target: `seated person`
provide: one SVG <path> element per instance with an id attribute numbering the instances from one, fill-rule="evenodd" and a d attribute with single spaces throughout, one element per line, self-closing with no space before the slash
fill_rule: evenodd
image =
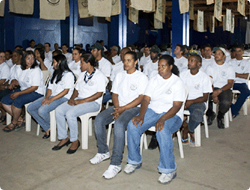
<path id="1" fill-rule="evenodd" d="M 142 71 L 143 71 L 143 69 L 147 64 L 150 60 L 151 62 L 150 53 L 150 48 L 146 46 L 143 48 L 143 52 L 144 54 L 140 59 L 140 63 L 139 64 Z"/>
<path id="2" fill-rule="evenodd" d="M 34 41 L 33 39 L 29 41 L 30 47 L 26 48 L 26 51 L 33 51 L 34 53 L 35 49 L 35 39 Z"/>
<path id="3" fill-rule="evenodd" d="M 6 50 L 5 53 L 5 61 L 6 63 L 9 67 L 10 69 L 13 65 L 13 63 L 11 57 L 12 59 L 12 51 L 10 50 Z"/>
<path id="4" fill-rule="evenodd" d="M 111 52 L 110 50 L 112 58 L 112 59 L 115 64 L 116 64 L 121 61 L 121 59 L 119 55 L 119 50 L 118 46 L 114 46 L 112 47 L 111 48 Z"/>
<path id="5" fill-rule="evenodd" d="M 116 76 L 111 90 L 112 94 L 112 98 L 114 106 L 112 106 L 103 111 L 96 117 L 95 122 L 95 131 L 97 140 L 98 152 L 90 161 L 93 164 L 97 164 L 109 158 L 110 156 L 108 147 L 106 143 L 106 125 L 107 125 L 115 120 L 114 129 L 114 142 L 112 154 L 111 161 L 110 165 L 103 175 L 103 178 L 110 179 L 116 176 L 121 170 L 121 164 L 123 155 L 125 140 L 125 131 L 129 121 L 136 115 L 138 114 L 140 109 L 139 105 L 143 97 L 143 94 L 147 85 L 148 80 L 146 76 L 135 68 L 137 61 L 137 57 L 135 52 L 128 51 L 125 55 L 123 62 L 125 71 L 119 72 Z"/>
<path id="6" fill-rule="evenodd" d="M 180 72 L 180 73 L 186 70 L 187 70 L 188 65 L 188 61 L 186 57 L 184 57 L 185 53 L 185 47 L 183 45 L 177 44 L 175 48 L 174 53 L 176 57 L 174 58 L 175 62 L 175 64 L 178 68 Z"/>
<path id="7" fill-rule="evenodd" d="M 144 71 L 143 69 L 144 75 L 145 73 L 148 77 L 150 79 L 156 75 L 157 75 L 159 55 L 158 57 L 159 52 L 160 54 L 160 49 L 155 45 L 156 46 L 152 46 L 150 50 L 150 59 L 144 67 Z"/>
<path id="8" fill-rule="evenodd" d="M 42 48 L 36 48 L 35 51 L 35 57 L 37 61 L 37 62 L 40 66 L 41 70 L 48 70 L 52 73 L 54 72 L 51 61 L 49 59 L 45 58 L 44 51 L 44 49 Z"/>
<path id="9" fill-rule="evenodd" d="M 11 67 L 10 72 L 10 73 L 6 71 L 2 70 L 5 71 L 0 73 L 6 75 L 10 74 L 10 76 L 9 80 L 4 83 L 0 85 L 0 102 L 2 99 L 3 97 L 11 93 L 14 90 L 10 90 L 9 87 L 11 83 L 12 80 L 16 79 L 16 76 L 17 70 L 21 68 L 21 64 L 23 56 L 23 54 L 22 50 L 18 49 L 13 51 L 13 58 L 12 56 L 13 64 L 15 64 Z M 1 115 L 0 122 L 2 122 L 5 126 L 6 122 L 6 112 L 2 105 L 1 101 L 0 103 L 0 109 L 2 114 Z M 0 54 L 0 63 L 1 61 L 1 52 Z M 0 66 L 1 68 L 1 64 Z"/>
<path id="10" fill-rule="evenodd" d="M 23 125 L 18 126 L 17 123 L 20 118 L 19 119 L 22 109 L 22 107 L 26 104 L 34 101 L 39 98 L 43 96 L 44 92 L 43 74 L 37 63 L 35 59 L 35 56 L 33 51 L 27 51 L 24 57 L 24 59 L 21 63 L 21 69 L 18 69 L 16 75 L 16 79 L 12 80 L 10 85 L 9 88 L 11 90 L 15 88 L 15 87 L 19 85 L 21 89 L 17 89 L 12 92 L 4 97 L 3 96 L 2 103 L 2 104 L 4 108 L 13 118 L 11 124 L 10 124 L 3 129 L 3 131 L 8 132 L 10 132 L 17 128 L 22 126 Z"/>
<path id="11" fill-rule="evenodd" d="M 236 102 L 234 102 L 236 103 L 231 105 L 231 109 L 233 118 L 235 118 L 239 113 L 239 111 L 246 100 L 250 94 L 250 91 L 247 84 L 248 82 L 248 78 L 250 71 L 250 64 L 249 60 L 243 59 L 244 50 L 244 46 L 242 45 L 237 45 L 235 48 L 235 59 L 231 59 L 229 62 L 229 63 L 233 68 L 235 72 L 235 79 L 233 87 L 233 90 L 239 90 L 240 92 L 240 94 Z"/>
<path id="12" fill-rule="evenodd" d="M 68 50 L 68 45 L 67 44 L 63 44 L 62 47 L 62 52 L 63 54 L 66 58 L 68 63 L 70 63 L 72 60 L 72 53 L 69 53 Z"/>
<path id="13" fill-rule="evenodd" d="M 52 51 L 50 51 L 50 47 L 51 47 L 50 43 L 46 42 L 44 45 L 45 53 L 45 58 L 49 60 L 51 63 L 53 61 L 52 56 Z"/>
<path id="14" fill-rule="evenodd" d="M 216 116 L 217 115 L 213 112 L 212 105 L 212 99 L 215 104 L 219 103 L 219 107 L 217 117 L 217 122 L 218 128 L 223 129 L 224 129 L 224 125 L 223 121 L 224 115 L 229 109 L 231 105 L 232 101 L 232 92 L 231 88 L 233 87 L 233 83 L 235 78 L 235 73 L 232 67 L 228 63 L 224 61 L 226 57 L 226 52 L 225 48 L 217 47 L 213 49 L 215 53 L 214 55 L 215 61 L 211 66 L 208 66 L 206 71 L 209 76 L 213 79 L 213 90 L 212 97 L 210 97 L 208 110 L 207 110 L 206 114 L 208 117 L 208 125 L 211 125 Z"/>
<path id="15" fill-rule="evenodd" d="M 57 108 L 58 106 L 67 101 L 68 101 L 71 96 L 73 92 L 74 88 L 75 77 L 71 70 L 68 67 L 67 60 L 65 56 L 63 55 L 58 55 L 54 57 L 53 58 L 53 66 L 55 71 L 53 74 L 49 84 L 47 92 L 45 97 L 42 97 L 37 100 L 33 102 L 28 106 L 27 110 L 45 131 L 45 136 L 44 134 L 43 139 L 46 139 L 50 137 L 50 112 Z"/>
<path id="16" fill-rule="evenodd" d="M 148 129 L 154 125 L 156 129 L 156 135 L 160 150 L 160 156 L 158 169 L 160 173 L 162 173 L 158 180 L 161 183 L 169 183 L 172 179 L 176 177 L 176 166 L 173 151 L 173 145 L 172 134 L 178 130 L 181 127 L 183 119 L 183 114 L 185 99 L 185 86 L 180 78 L 173 73 L 172 70 L 174 63 L 174 58 L 168 55 L 163 55 L 160 59 L 158 65 L 159 65 L 158 70 L 159 74 L 154 77 L 150 80 L 141 103 L 140 113 L 129 122 L 127 129 L 128 151 L 127 164 L 124 169 L 124 173 L 130 174 L 142 166 L 142 157 L 140 154 L 140 136 Z"/>
<path id="17" fill-rule="evenodd" d="M 67 152 L 68 154 L 72 154 L 76 152 L 80 145 L 80 141 L 78 139 L 78 130 L 77 117 L 91 112 L 95 112 L 99 110 L 102 102 L 102 96 L 105 91 L 106 85 L 106 78 L 103 73 L 96 69 L 97 63 L 93 55 L 89 54 L 85 54 L 81 56 L 81 73 L 78 79 L 73 93 L 70 99 L 66 102 L 57 107 L 55 111 L 57 124 L 58 138 L 61 142 L 57 145 L 51 149 L 55 151 L 60 150 L 63 146 L 68 145 L 72 143 L 70 147 Z M 70 139 L 68 138 L 66 126 L 66 119 L 70 130 Z"/>
<path id="18" fill-rule="evenodd" d="M 73 49 L 72 57 L 73 61 L 69 62 L 68 61 L 68 66 L 71 71 L 75 74 L 75 76 L 79 77 L 79 76 L 81 72 L 81 65 L 80 67 L 81 62 L 80 58 L 81 58 L 82 53 L 80 49 L 76 48 Z"/>
<path id="19" fill-rule="evenodd" d="M 188 59 L 188 70 L 184 71 L 180 73 L 180 77 L 183 81 L 186 87 L 187 86 L 189 90 L 189 91 L 186 103 L 184 108 L 190 112 L 189 120 L 188 124 L 184 122 L 183 121 L 183 126 L 184 128 L 182 136 L 183 136 L 182 141 L 184 144 L 188 143 L 188 131 L 189 133 L 191 138 L 190 139 L 190 145 L 193 146 L 195 145 L 194 132 L 195 128 L 203 121 L 203 118 L 204 112 L 206 108 L 205 102 L 207 102 L 209 93 L 213 92 L 212 91 L 212 86 L 210 77 L 205 73 L 199 69 L 201 67 L 202 61 L 201 57 L 197 54 L 198 55 L 191 55 Z"/>

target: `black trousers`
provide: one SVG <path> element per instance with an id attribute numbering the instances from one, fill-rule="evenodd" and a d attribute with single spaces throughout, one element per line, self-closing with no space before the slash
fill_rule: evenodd
<path id="1" fill-rule="evenodd" d="M 218 105 L 219 105 L 217 118 L 221 119 L 223 118 L 225 113 L 228 111 L 231 106 L 232 102 L 232 96 L 233 98 L 232 91 L 232 90 L 228 89 L 230 90 L 223 91 L 223 92 L 219 94 L 218 98 L 219 100 Z M 211 116 L 214 112 L 213 111 L 213 103 L 212 94 L 210 94 L 209 99 L 209 104 L 208 109 L 206 114 L 207 116 Z M 215 86 L 214 90 L 220 89 L 216 87 Z"/>

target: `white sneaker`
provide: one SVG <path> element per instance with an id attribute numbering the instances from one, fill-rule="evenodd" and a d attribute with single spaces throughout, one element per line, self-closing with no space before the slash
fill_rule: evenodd
<path id="1" fill-rule="evenodd" d="M 105 153 L 102 153 L 104 154 L 98 153 L 93 157 L 93 158 L 89 160 L 91 164 L 98 164 L 105 160 L 110 158 L 110 156 L 109 152 Z"/>
<path id="2" fill-rule="evenodd" d="M 128 164 L 125 166 L 124 171 L 126 174 L 130 174 L 134 172 L 135 170 L 140 168 L 142 164 L 141 163 L 137 165 Z"/>
<path id="3" fill-rule="evenodd" d="M 173 179 L 175 178 L 177 174 L 176 175 L 176 171 L 173 172 L 168 174 L 164 174 L 162 173 L 158 180 L 160 183 L 165 184 L 170 183 L 172 180 Z"/>
<path id="4" fill-rule="evenodd" d="M 121 166 L 114 165 L 110 165 L 108 169 L 106 170 L 102 176 L 106 179 L 110 179 L 115 177 L 120 171 L 121 173 Z"/>

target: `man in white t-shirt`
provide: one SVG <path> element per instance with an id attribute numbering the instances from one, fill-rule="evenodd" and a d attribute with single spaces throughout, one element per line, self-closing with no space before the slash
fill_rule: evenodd
<path id="1" fill-rule="evenodd" d="M 143 69 L 151 59 L 150 56 L 150 48 L 146 46 L 145 48 L 144 46 L 144 51 L 143 49 L 144 54 L 140 59 L 139 66 L 140 64 L 140 68 L 143 72 Z"/>
<path id="2" fill-rule="evenodd" d="M 160 53 L 160 48 L 159 50 L 158 46 L 155 45 L 151 47 L 150 52 L 150 59 L 152 59 L 148 61 L 144 68 L 144 69 L 143 73 L 149 77 L 149 79 L 158 74 L 158 62 L 159 58 L 158 54 Z"/>
<path id="3" fill-rule="evenodd" d="M 194 136 L 194 131 L 197 126 L 203 121 L 203 117 L 206 107 L 205 103 L 208 99 L 209 93 L 213 92 L 212 91 L 212 87 L 211 80 L 208 75 L 199 69 L 202 65 L 202 61 L 201 57 L 197 54 L 198 55 L 191 55 L 188 59 L 188 69 L 190 69 L 181 73 L 180 72 L 180 77 L 188 88 L 189 89 L 189 93 L 185 104 L 185 110 L 189 110 L 190 114 L 189 121 L 187 125 L 184 121 L 183 126 L 184 128 L 182 141 L 184 144 L 188 143 L 188 131 L 190 134 L 190 143 L 193 147 L 195 141 Z"/>
<path id="4" fill-rule="evenodd" d="M 233 117 L 234 119 L 239 113 L 239 111 L 247 98 L 250 94 L 250 91 L 247 84 L 250 71 L 250 64 L 249 60 L 243 59 L 244 50 L 244 46 L 242 45 L 237 45 L 235 48 L 235 59 L 231 59 L 229 62 L 229 63 L 233 68 L 235 72 L 235 79 L 233 87 L 233 90 L 239 90 L 240 92 L 240 94 L 235 104 L 232 104 L 231 109 Z"/>
<path id="5" fill-rule="evenodd" d="M 96 43 L 90 47 L 91 51 L 91 53 L 95 58 L 97 62 L 98 60 L 98 68 L 108 79 L 109 80 L 111 73 L 112 68 L 112 64 L 109 62 L 110 61 L 102 56 L 104 55 L 103 53 L 104 49 L 102 45 L 100 43 Z M 108 89 L 107 87 L 106 92 L 103 97 L 103 103 L 105 103 L 111 99 L 112 99 L 112 96 Z"/>
<path id="6" fill-rule="evenodd" d="M 10 69 L 13 65 L 12 58 L 12 51 L 10 50 L 6 50 L 5 53 L 5 61 L 6 63 L 9 67 Z"/>
<path id="7" fill-rule="evenodd" d="M 30 47 L 26 48 L 26 51 L 30 50 L 34 52 L 35 50 L 35 40 L 31 39 L 33 40 L 30 40 Z"/>
<path id="8" fill-rule="evenodd" d="M 175 63 L 175 64 L 178 68 L 180 73 L 186 70 L 187 70 L 188 66 L 188 62 L 187 58 L 184 57 L 185 53 L 185 49 L 184 46 L 183 46 L 179 44 L 177 44 L 175 49 L 174 52 L 174 53 L 176 57 L 174 57 Z"/>
<path id="9" fill-rule="evenodd" d="M 67 61 L 67 63 L 73 62 L 72 61 L 72 53 L 69 53 L 68 50 L 68 45 L 67 44 L 63 44 L 62 47 L 62 54 L 66 57 Z"/>
<path id="10" fill-rule="evenodd" d="M 44 45 L 45 53 L 45 58 L 49 60 L 50 62 L 54 61 L 52 59 L 52 51 L 50 51 L 50 47 L 51 47 L 50 43 L 46 42 Z"/>
<path id="11" fill-rule="evenodd" d="M 214 58 L 212 56 L 212 46 L 211 48 L 210 44 L 206 44 L 204 47 L 204 57 L 202 59 L 202 64 L 201 68 L 203 72 L 207 72 L 206 71 L 207 68 L 210 64 L 211 66 L 214 61 Z"/>
<path id="12" fill-rule="evenodd" d="M 110 54 L 111 52 L 112 59 L 115 64 L 116 64 L 121 61 L 121 59 L 119 55 L 119 50 L 118 46 L 112 46 L 111 49 Z"/>
<path id="13" fill-rule="evenodd" d="M 226 50 L 221 47 L 217 47 L 212 50 L 215 52 L 214 56 L 215 58 L 215 62 L 211 65 L 213 66 L 208 66 L 207 70 L 207 74 L 213 79 L 213 87 L 214 87 L 212 95 L 211 100 L 213 99 L 213 102 L 219 104 L 217 119 L 218 128 L 223 129 L 224 125 L 223 121 L 224 115 L 229 109 L 231 105 L 232 101 L 232 89 L 235 77 L 235 73 L 232 67 L 226 62 L 224 62 L 226 55 Z M 212 100 L 211 102 L 210 100 L 208 109 L 206 114 L 208 117 L 208 125 L 211 125 L 216 115 L 213 111 L 212 108 Z"/>

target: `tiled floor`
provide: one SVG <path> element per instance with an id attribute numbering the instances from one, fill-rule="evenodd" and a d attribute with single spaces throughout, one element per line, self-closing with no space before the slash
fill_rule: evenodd
<path id="1" fill-rule="evenodd" d="M 123 171 L 111 180 L 105 180 L 102 175 L 109 165 L 109 160 L 97 165 L 91 165 L 89 161 L 97 152 L 95 136 L 89 137 L 89 149 L 85 150 L 79 149 L 74 155 L 66 155 L 67 147 L 62 148 L 60 151 L 55 152 L 50 149 L 56 144 L 42 138 L 42 133 L 36 137 L 36 124 L 32 121 L 32 132 L 26 132 L 23 130 L 17 132 L 5 133 L 0 130 L 0 187 L 4 190 L 41 189 L 62 190 L 67 189 L 75 190 L 79 189 L 83 190 L 102 189 L 116 190 L 123 189 L 169 189 L 198 190 L 202 189 L 241 190 L 247 190 L 250 186 L 250 116 L 244 116 L 242 111 L 239 116 L 231 122 L 228 129 L 221 130 L 217 128 L 216 123 L 209 127 L 210 138 L 206 139 L 204 133 L 204 128 L 202 128 L 202 146 L 199 148 L 192 148 L 188 146 L 184 146 L 185 159 L 180 159 L 177 142 L 178 141 L 174 140 L 174 150 L 177 166 L 177 177 L 170 184 L 166 185 L 159 184 L 157 180 L 160 175 L 157 170 L 159 155 L 158 149 L 154 150 L 143 150 L 143 163 L 141 169 L 137 170 L 132 175 L 127 175 Z M 124 157 L 122 164 L 123 169 L 126 163 L 127 148 L 125 148 Z M 1 129 L 4 127 L 0 125 Z M 150 140 L 148 135 L 148 142 Z"/>

